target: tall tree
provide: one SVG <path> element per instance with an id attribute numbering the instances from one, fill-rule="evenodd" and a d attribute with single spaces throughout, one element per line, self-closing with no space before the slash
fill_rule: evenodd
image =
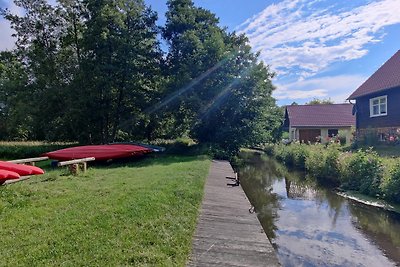
<path id="1" fill-rule="evenodd" d="M 0 139 L 25 139 L 28 137 L 30 129 L 30 124 L 29 109 L 25 103 L 25 98 L 21 98 L 21 92 L 24 93 L 24 89 L 27 82 L 27 76 L 23 66 L 15 54 L 16 53 L 4 51 L 0 53 Z"/>
<path id="2" fill-rule="evenodd" d="M 218 19 L 208 11 L 194 6 L 191 0 L 170 0 L 168 3 L 167 22 L 163 32 L 163 36 L 170 46 L 167 61 L 169 73 L 169 94 L 178 88 L 184 88 L 170 104 L 166 106 L 166 110 L 173 110 L 177 126 L 174 128 L 178 134 L 190 134 L 202 142 L 214 142 L 231 151 L 236 151 L 240 146 L 254 144 L 271 140 L 279 134 L 276 130 L 281 122 L 281 115 L 271 95 L 274 88 L 271 81 L 273 75 L 265 65 L 259 62 L 259 55 L 252 53 L 246 37 L 227 33 L 225 29 L 221 29 L 218 25 Z"/>
<path id="3" fill-rule="evenodd" d="M 86 88 L 82 96 L 83 104 L 87 109 L 85 113 L 94 115 L 88 119 L 87 126 L 82 132 L 82 138 L 90 137 L 92 142 L 108 142 L 114 140 L 119 130 L 123 130 L 129 134 L 143 136 L 148 119 L 144 117 L 143 110 L 151 104 L 157 94 L 160 87 L 160 70 L 161 54 L 157 37 L 158 29 L 155 24 L 157 17 L 155 13 L 145 6 L 142 0 L 122 0 L 116 1 L 94 0 L 88 0 L 88 15 L 87 28 L 83 40 L 83 52 L 86 56 L 82 62 L 82 82 Z M 137 126 L 143 126 L 138 131 Z"/>
<path id="4" fill-rule="evenodd" d="M 281 110 L 276 105 L 275 100 L 271 95 L 274 89 L 271 80 L 274 74 L 270 72 L 268 67 L 258 60 L 258 54 L 251 53 L 251 48 L 247 43 L 247 39 L 243 36 L 237 36 L 232 34 L 226 37 L 230 39 L 230 44 L 237 47 L 238 51 L 235 58 L 225 64 L 221 71 L 226 80 L 230 81 L 220 93 L 202 113 L 200 119 L 196 122 L 196 126 L 191 132 L 199 141 L 215 143 L 228 152 L 236 153 L 240 147 L 247 146 L 253 146 L 264 142 L 276 140 L 280 134 L 279 130 L 282 120 Z"/>
<path id="5" fill-rule="evenodd" d="M 2 15 L 10 21 L 12 27 L 16 32 L 17 37 L 15 54 L 18 60 L 22 63 L 28 78 L 25 85 L 19 89 L 24 91 L 19 93 L 18 98 L 26 100 L 25 105 L 29 107 L 27 115 L 31 117 L 31 126 L 29 130 L 28 137 L 32 139 L 38 139 L 57 138 L 51 135 L 59 129 L 64 107 L 64 69 L 65 64 L 59 59 L 59 52 L 61 48 L 61 36 L 63 32 L 63 26 L 60 19 L 59 11 L 44 0 L 19 0 L 14 3 L 25 10 L 23 16 L 14 15 L 7 10 L 2 10 Z"/>
<path id="6" fill-rule="evenodd" d="M 171 94 L 180 89 L 185 88 L 166 108 L 166 112 L 173 110 L 173 117 L 175 121 L 173 129 L 176 135 L 187 134 L 196 119 L 196 115 L 198 111 L 209 99 L 218 94 L 218 90 L 212 90 L 211 88 L 217 81 L 212 78 L 218 76 L 216 70 L 221 67 L 224 60 L 231 55 L 226 46 L 224 40 L 224 32 L 218 25 L 218 19 L 210 12 L 201 8 L 194 7 L 193 2 L 189 0 L 171 0 L 167 2 L 169 8 L 166 15 L 167 19 L 166 24 L 163 30 L 163 37 L 169 45 L 169 51 L 167 57 L 167 61 L 169 82 L 166 93 Z M 196 78 L 198 82 L 192 83 Z M 187 84 L 191 84 L 188 88 Z"/>

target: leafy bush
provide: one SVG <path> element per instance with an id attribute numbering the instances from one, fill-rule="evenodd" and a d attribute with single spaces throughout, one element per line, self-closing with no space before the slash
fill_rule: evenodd
<path id="1" fill-rule="evenodd" d="M 310 153 L 309 152 L 308 145 L 299 143 L 296 143 L 288 147 L 291 149 L 289 151 L 292 155 L 293 163 L 294 167 L 302 169 L 305 169 L 305 163 Z"/>
<path id="2" fill-rule="evenodd" d="M 277 159 L 281 161 L 290 166 L 295 167 L 300 169 L 304 169 L 305 167 L 305 163 L 306 159 L 308 156 L 309 152 L 308 145 L 300 143 L 293 143 L 289 145 L 286 145 L 282 144 L 276 145 L 274 149 L 268 147 L 268 153 L 266 154 L 274 154 Z"/>
<path id="3" fill-rule="evenodd" d="M 183 138 L 179 138 L 172 140 L 165 140 L 159 139 L 152 142 L 152 144 L 164 147 L 166 148 L 165 152 L 166 154 L 181 155 L 191 156 L 198 155 L 208 155 L 213 158 L 218 159 L 231 160 L 236 154 L 237 156 L 238 151 L 232 151 L 223 147 L 218 144 L 212 143 L 198 143 L 194 140 L 186 137 L 181 137 Z"/>
<path id="4" fill-rule="evenodd" d="M 354 152 L 347 151 L 337 143 L 332 143 L 324 145 L 318 144 L 310 145 L 294 143 L 289 145 L 279 144 L 272 145 L 268 144 L 263 146 L 264 151 L 268 154 L 283 162 L 287 165 L 306 170 L 307 175 L 315 179 L 321 183 L 340 186 L 344 189 L 357 191 L 363 194 L 381 198 L 395 202 L 400 203 L 400 158 L 390 159 L 386 158 L 382 158 L 375 152 L 371 148 Z"/>
<path id="5" fill-rule="evenodd" d="M 319 144 L 315 144 L 317 145 L 310 146 L 310 152 L 305 162 L 305 168 L 308 174 L 317 179 L 321 183 L 328 184 L 326 183 L 338 185 L 339 183 L 339 165 L 338 161 L 339 153 L 338 144 L 331 144 L 326 147 Z"/>
<path id="6" fill-rule="evenodd" d="M 390 175 L 385 175 L 382 181 L 381 188 L 382 191 L 384 195 L 384 198 L 390 201 L 396 202 L 399 203 L 400 201 L 400 162 L 398 161 L 394 164 L 388 168 L 388 174 Z"/>
<path id="7" fill-rule="evenodd" d="M 293 160 L 292 156 L 289 152 L 289 146 L 284 145 L 282 144 L 278 144 L 280 145 L 276 145 L 274 151 L 275 156 L 278 160 L 283 162 L 288 165 L 293 165 Z"/>
<path id="8" fill-rule="evenodd" d="M 273 144 L 264 144 L 262 147 L 262 149 L 266 154 L 270 156 L 274 156 L 275 154 L 275 145 Z"/>
<path id="9" fill-rule="evenodd" d="M 382 177 L 383 171 L 382 161 L 376 152 L 375 152 L 370 149 L 366 150 L 367 151 L 360 150 L 348 157 L 342 160 L 341 165 L 341 180 L 343 188 L 351 190 L 355 190 L 361 193 L 372 196 L 376 196 L 381 193 L 380 189 L 380 185 Z"/>

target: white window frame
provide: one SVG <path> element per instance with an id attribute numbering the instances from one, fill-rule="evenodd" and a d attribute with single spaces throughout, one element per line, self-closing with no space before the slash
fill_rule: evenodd
<path id="1" fill-rule="evenodd" d="M 381 143 L 382 142 L 386 141 L 385 136 L 385 134 L 383 133 L 379 133 L 378 137 L 380 138 L 378 139 Z"/>
<path id="2" fill-rule="evenodd" d="M 372 97 L 369 101 L 370 107 L 370 117 L 376 117 L 383 116 L 387 116 L 388 109 L 387 100 L 387 95 L 383 95 L 385 96 L 381 96 L 373 98 Z M 374 100 L 375 101 L 378 100 L 378 105 L 377 103 L 378 109 L 378 114 L 373 114 L 373 107 L 377 105 L 373 105 Z M 381 104 L 381 100 L 385 100 L 384 101 L 386 108 L 386 113 L 381 113 L 381 108 L 380 110 Z"/>

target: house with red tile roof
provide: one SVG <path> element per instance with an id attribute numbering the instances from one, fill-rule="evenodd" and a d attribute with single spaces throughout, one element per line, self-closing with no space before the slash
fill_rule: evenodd
<path id="1" fill-rule="evenodd" d="M 351 128 L 355 126 L 355 116 L 352 114 L 353 104 L 317 104 L 315 105 L 296 105 L 286 106 L 285 119 L 283 127 L 289 131 L 289 141 L 296 140 L 307 142 L 316 142 L 319 140 L 324 143 L 331 137 L 338 135 L 339 131 L 345 133 L 346 139 L 346 143 L 350 143 L 351 135 Z"/>
<path id="2" fill-rule="evenodd" d="M 355 100 L 356 126 L 358 138 L 362 138 L 369 134 L 374 134 L 376 138 L 382 141 L 389 140 L 400 135 L 400 49 L 359 87 L 349 96 L 348 100 Z"/>

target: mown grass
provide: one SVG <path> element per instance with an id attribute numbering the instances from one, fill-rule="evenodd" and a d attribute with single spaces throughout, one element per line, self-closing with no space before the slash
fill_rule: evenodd
<path id="1" fill-rule="evenodd" d="M 103 166 L 91 167 L 86 174 L 74 177 L 61 170 L 50 170 L 46 174 L 21 183 L 0 187 L 0 233 L 1 239 L 0 266 L 123 266 L 184 266 L 190 253 L 192 235 L 194 231 L 200 203 L 202 198 L 204 183 L 210 164 L 209 158 L 202 156 L 165 156 L 156 158 L 149 158 L 133 163 L 125 163 Z"/>

